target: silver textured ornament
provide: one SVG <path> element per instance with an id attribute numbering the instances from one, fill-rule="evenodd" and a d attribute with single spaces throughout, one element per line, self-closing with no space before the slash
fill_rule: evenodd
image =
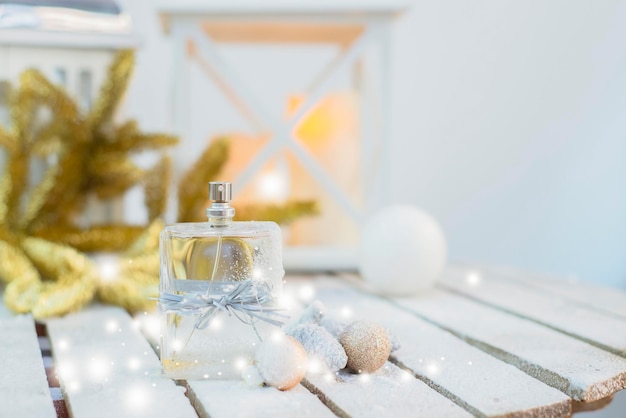
<path id="1" fill-rule="evenodd" d="M 285 332 L 290 335 L 298 326 L 311 323 L 315 324 L 319 324 L 322 319 L 323 319 L 326 309 L 323 303 L 318 300 L 314 300 L 303 310 L 299 317 L 285 326 Z"/>
<path id="2" fill-rule="evenodd" d="M 336 371 L 342 369 L 346 366 L 348 358 L 342 346 L 333 335 L 328 332 L 325 328 L 313 323 L 308 323 L 296 327 L 290 334 L 292 336 L 301 343 L 307 353 L 309 360 L 315 359 L 321 362 L 326 370 L 320 370 L 320 372 L 325 371 Z"/>
<path id="3" fill-rule="evenodd" d="M 336 338 L 340 338 L 339 337 L 348 325 L 349 323 L 348 321 L 336 319 L 332 317 L 323 317 L 319 323 L 319 325 L 323 327 L 332 335 Z"/>

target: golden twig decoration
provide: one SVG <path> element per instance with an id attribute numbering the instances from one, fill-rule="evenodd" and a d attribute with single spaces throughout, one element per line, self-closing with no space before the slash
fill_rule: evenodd
<path id="1" fill-rule="evenodd" d="M 81 308 L 97 294 L 104 300 L 130 308 L 148 305 L 141 299 L 147 291 L 152 297 L 158 282 L 158 258 L 152 237 L 147 251 L 145 244 L 136 244 L 142 232 L 154 235 L 156 229 L 129 225 L 93 225 L 83 229 L 75 225 L 76 216 L 82 212 L 90 195 L 103 199 L 116 199 L 134 185 L 143 184 L 148 188 L 146 201 L 152 221 L 164 212 L 169 163 L 165 158 L 152 170 L 144 170 L 134 164 L 130 155 L 139 151 L 159 149 L 176 144 L 177 139 L 171 135 L 142 133 L 134 120 L 117 125 L 114 118 L 128 85 L 134 64 L 134 52 L 127 50 L 117 53 L 91 110 L 82 109 L 62 88 L 53 84 L 36 70 L 27 70 L 21 75 L 19 86 L 13 90 L 6 84 L 1 85 L 0 97 L 9 108 L 10 126 L 0 126 L 0 145 L 8 156 L 4 173 L 0 179 L 0 256 L 7 261 L 0 266 L 0 279 L 8 283 L 4 294 L 6 305 L 17 312 L 32 312 L 37 318 L 63 314 Z M 138 259 L 120 268 L 120 281 L 103 282 L 95 266 L 81 251 L 118 251 L 126 249 L 134 241 L 133 257 Z M 28 184 L 31 167 L 36 160 L 46 167 L 41 180 L 35 185 Z"/>
<path id="2" fill-rule="evenodd" d="M 228 138 L 222 137 L 213 140 L 194 164 L 185 174 L 180 181 L 178 189 L 178 222 L 190 222 L 198 219 L 199 215 L 206 205 L 207 199 L 207 183 L 215 179 L 228 158 L 230 142 Z"/>
<path id="3" fill-rule="evenodd" d="M 259 204 L 240 206 L 236 207 L 237 219 L 246 221 L 253 220 L 264 220 L 273 221 L 280 224 L 288 224 L 299 218 L 307 216 L 314 216 L 319 214 L 319 208 L 317 202 L 313 200 L 298 201 L 294 200 L 281 204 Z"/>

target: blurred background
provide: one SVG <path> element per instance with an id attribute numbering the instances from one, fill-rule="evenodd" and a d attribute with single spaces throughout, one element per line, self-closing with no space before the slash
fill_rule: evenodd
<path id="1" fill-rule="evenodd" d="M 0 97 L 27 67 L 39 68 L 52 84 L 65 86 L 73 95 L 93 141 L 113 146 L 81 148 L 83 161 L 68 161 L 71 154 L 59 138 L 79 138 L 66 132 L 68 115 L 59 115 L 43 92 L 32 120 L 60 117 L 46 129 L 32 125 L 33 148 L 10 158 L 13 189 L 7 202 L 6 228 L 68 244 L 85 251 L 123 249 L 148 223 L 162 216 L 166 222 L 202 220 L 206 198 L 203 184 L 210 179 L 234 181 L 239 219 L 274 219 L 284 225 L 288 268 L 355 268 L 360 225 L 381 206 L 402 203 L 420 207 L 434 216 L 445 232 L 450 260 L 501 265 L 626 289 L 626 194 L 622 188 L 626 172 L 625 110 L 626 106 L 626 1 L 607 0 L 592 5 L 584 0 L 540 2 L 346 0 L 342 2 L 269 2 L 262 7 L 243 0 L 228 3 L 125 0 L 56 0 L 38 4 L 76 6 L 74 15 L 41 6 L 35 16 L 24 12 L 33 1 L 16 0 L 5 3 L 0 44 Z M 56 161 L 63 161 L 65 173 L 87 171 L 81 184 L 71 175 L 54 184 Z M 123 57 L 106 73 L 117 49 L 134 48 L 135 57 Z M 9 122 L 11 102 L 0 100 L 0 122 Z M 67 207 L 54 201 L 62 190 L 75 190 Z M 175 187 L 193 182 L 196 189 L 181 198 Z M 117 243 L 102 237 L 103 230 L 123 233 Z M 42 92 L 41 80 L 32 76 L 27 87 Z M 82 10 L 103 12 L 97 19 L 84 17 Z M 22 111 L 28 113 L 28 100 L 18 99 Z M 267 16 L 280 14 L 279 25 Z M 180 135 L 177 145 L 167 134 Z"/>
<path id="2" fill-rule="evenodd" d="M 438 219 L 445 231 L 451 259 L 510 266 L 561 276 L 574 276 L 604 285 L 626 288 L 626 192 L 623 187 L 626 176 L 626 44 L 626 1 L 610 0 L 595 2 L 565 0 L 512 2 L 444 0 L 414 2 L 391 26 L 391 135 L 387 138 L 390 156 L 388 203 L 408 203 L 425 209 Z M 135 75 L 130 86 L 125 111 L 138 118 L 146 129 L 167 131 L 172 129 L 170 78 L 172 65 L 171 39 L 162 32 L 154 1 L 127 0 L 119 2 L 132 16 L 134 28 L 141 38 Z M 306 72 L 309 64 L 302 58 L 290 61 L 290 73 Z M 216 116 L 221 109 L 202 104 L 202 97 L 195 97 L 195 105 Z M 261 73 L 268 84 L 279 82 L 266 73 Z M 198 127 L 197 137 L 206 134 Z"/>

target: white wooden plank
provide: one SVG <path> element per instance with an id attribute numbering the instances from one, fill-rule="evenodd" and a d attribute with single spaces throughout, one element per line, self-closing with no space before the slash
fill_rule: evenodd
<path id="1" fill-rule="evenodd" d="M 444 328 L 449 330 L 460 337 L 517 367 L 534 377 L 560 390 L 576 400 L 590 402 L 605 398 L 626 387 L 626 360 L 582 341 L 570 337 L 535 323 L 488 307 L 459 296 L 435 289 L 418 298 L 406 299 L 395 299 L 398 304 Z"/>
<path id="2" fill-rule="evenodd" d="M 490 274 L 485 272 L 478 275 L 471 269 L 455 267 L 448 267 L 440 279 L 440 286 L 460 293 L 482 302 L 498 308 L 532 320 L 588 342 L 592 344 L 621 356 L 626 356 L 626 321 L 611 315 L 607 315 L 584 306 L 571 304 L 567 299 L 553 294 L 548 294 L 518 282 L 494 279 Z"/>
<path id="3" fill-rule="evenodd" d="M 47 381 L 33 320 L 30 316 L 16 316 L 18 317 L 0 319 L 0 335 L 2 335 L 2 342 L 0 346 L 0 369 L 4 377 L 0 380 L 0 417 L 12 418 L 17 417 L 56 417 Z"/>
<path id="4" fill-rule="evenodd" d="M 600 286 L 585 282 L 575 278 L 559 279 L 551 276 L 522 272 L 506 267 L 473 268 L 479 275 L 481 270 L 486 272 L 492 277 L 518 281 L 530 286 L 538 288 L 555 295 L 561 296 L 579 304 L 607 313 L 616 315 L 622 318 L 626 319 L 626 292 L 618 289 Z"/>
<path id="5" fill-rule="evenodd" d="M 402 370 L 388 362 L 385 366 L 375 373 L 364 375 L 358 375 L 343 371 L 337 374 L 319 375 L 308 374 L 306 386 L 316 392 L 320 393 L 341 411 L 351 416 L 359 417 L 404 416 L 415 415 L 433 417 L 471 417 L 471 414 L 415 378 L 410 372 Z"/>
<path id="6" fill-rule="evenodd" d="M 341 416 L 348 415 L 362 417 L 397 416 L 403 416 L 419 411 L 422 416 L 453 417 L 471 416 L 471 414 L 431 388 L 423 382 L 415 378 L 411 372 L 401 370 L 388 361 L 385 366 L 375 373 L 364 375 L 356 375 L 346 371 L 340 371 L 337 375 L 330 373 L 323 375 L 308 372 L 303 385 L 314 393 L 319 394 L 334 412 Z M 286 282 L 285 293 L 297 306 L 292 306 L 291 315 L 297 317 L 314 295 L 316 282 L 311 280 L 311 276 L 288 276 Z"/>
<path id="7" fill-rule="evenodd" d="M 386 327 L 400 340 L 402 347 L 392 355 L 398 363 L 412 370 L 419 378 L 475 415 L 496 416 L 508 414 L 512 416 L 530 414 L 556 416 L 570 416 L 571 400 L 563 393 L 529 376 L 518 369 L 487 354 L 435 326 L 393 306 L 387 301 L 355 291 L 340 279 L 318 279 L 316 297 L 325 303 L 330 314 L 352 319 L 370 319 Z"/>
<path id="8" fill-rule="evenodd" d="M 243 381 L 231 380 L 207 380 L 205 381 L 189 381 L 188 385 L 190 389 L 189 395 L 201 418 L 243 418 L 260 416 L 278 418 L 292 418 L 297 411 L 298 417 L 330 418 L 335 416 L 318 398 L 300 385 L 285 392 L 269 387 L 249 387 Z"/>
<path id="9" fill-rule="evenodd" d="M 160 362 L 151 347 L 139 332 L 128 314 L 121 309 L 112 307 L 93 307 L 78 313 L 47 321 L 48 332 L 52 345 L 55 363 L 70 415 L 77 417 L 136 417 L 140 416 L 159 417 L 196 417 L 195 411 L 184 394 L 185 389 L 175 385 L 173 381 L 162 376 Z"/>
<path id="10" fill-rule="evenodd" d="M 14 314 L 4 305 L 3 300 L 3 292 L 0 292 L 0 318 L 8 318 L 14 316 Z"/>

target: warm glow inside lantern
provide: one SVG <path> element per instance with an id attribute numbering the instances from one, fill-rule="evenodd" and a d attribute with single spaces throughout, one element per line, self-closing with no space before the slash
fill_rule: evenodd
<path id="1" fill-rule="evenodd" d="M 267 203 L 282 204 L 301 201 L 314 201 L 319 209 L 319 215 L 298 219 L 284 229 L 286 244 L 285 263 L 288 268 L 354 268 L 359 227 L 368 212 L 376 207 L 385 184 L 386 158 L 389 26 L 394 17 L 403 10 L 405 3 L 350 2 L 347 6 L 325 1 L 301 2 L 282 0 L 261 3 L 241 0 L 236 2 L 167 2 L 160 7 L 164 26 L 174 39 L 174 112 L 176 127 L 182 137 L 175 163 L 175 174 L 182 171 L 190 155 L 198 154 L 211 138 L 226 136 L 231 140 L 228 160 L 219 177 L 235 184 L 235 207 Z"/>

